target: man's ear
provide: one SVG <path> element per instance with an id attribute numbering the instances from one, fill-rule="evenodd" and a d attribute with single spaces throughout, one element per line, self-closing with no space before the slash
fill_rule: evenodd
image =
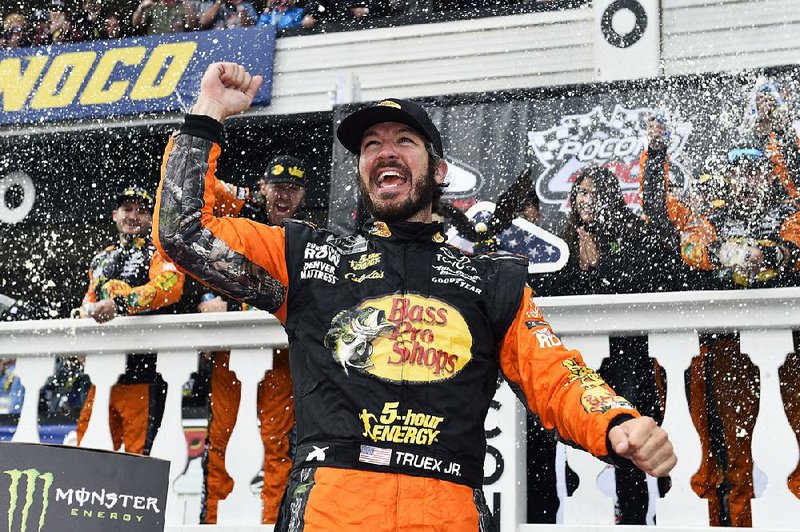
<path id="1" fill-rule="evenodd" d="M 115 223 L 117 221 L 118 215 L 118 209 L 114 209 L 113 211 L 112 209 L 112 219 Z"/>
<path id="2" fill-rule="evenodd" d="M 447 162 L 442 158 L 439 163 L 439 167 L 434 177 L 437 184 L 442 184 L 447 173 L 448 169 Z"/>

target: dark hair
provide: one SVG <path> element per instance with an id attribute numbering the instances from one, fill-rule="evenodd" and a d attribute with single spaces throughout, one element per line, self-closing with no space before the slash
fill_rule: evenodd
<path id="1" fill-rule="evenodd" d="M 522 207 L 523 209 L 529 205 L 537 209 L 540 209 L 540 199 L 537 194 L 535 188 L 532 188 L 526 193 L 524 202 Z"/>
<path id="2" fill-rule="evenodd" d="M 439 156 L 436 152 L 432 142 L 426 142 L 426 149 L 428 156 L 428 177 L 432 179 L 443 158 Z M 449 184 L 443 181 L 442 183 L 437 183 L 432 199 L 432 206 L 433 212 L 437 212 L 441 200 L 448 185 Z"/>
<path id="3" fill-rule="evenodd" d="M 579 171 L 569 194 L 569 211 L 562 237 L 569 247 L 570 254 L 569 263 L 577 264 L 579 255 L 578 228 L 585 227 L 588 231 L 597 235 L 600 239 L 615 240 L 621 237 L 627 239 L 635 237 L 642 227 L 642 222 L 625 204 L 617 176 L 607 168 L 591 165 Z M 581 185 L 587 178 L 594 181 L 595 216 L 591 224 L 585 224 L 577 211 L 576 200 Z"/>

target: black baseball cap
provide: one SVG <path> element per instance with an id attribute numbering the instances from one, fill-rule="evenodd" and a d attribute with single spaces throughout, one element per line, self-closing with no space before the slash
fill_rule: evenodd
<path id="1" fill-rule="evenodd" d="M 133 201 L 138 202 L 152 212 L 154 208 L 154 202 L 153 198 L 144 188 L 136 186 L 132 186 L 124 189 L 117 195 L 116 202 L 116 207 L 118 208 L 126 201 Z"/>
<path id="2" fill-rule="evenodd" d="M 287 155 L 279 155 L 272 159 L 263 177 L 264 181 L 268 183 L 291 183 L 305 188 L 306 184 L 306 174 L 304 162 L 295 157 Z"/>
<path id="3" fill-rule="evenodd" d="M 395 122 L 405 124 L 411 127 L 432 143 L 435 153 L 443 158 L 443 151 L 440 133 L 431 120 L 424 108 L 412 101 L 390 98 L 356 111 L 344 118 L 337 130 L 337 138 L 346 149 L 355 155 L 359 155 L 362 138 L 365 131 L 375 124 L 386 122 Z"/>

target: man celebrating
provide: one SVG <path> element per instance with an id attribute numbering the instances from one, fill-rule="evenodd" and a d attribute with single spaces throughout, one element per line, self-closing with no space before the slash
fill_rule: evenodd
<path id="1" fill-rule="evenodd" d="M 358 157 L 358 182 L 364 202 L 374 217 L 359 234 L 342 238 L 304 223 L 287 223 L 284 229 L 213 216 L 212 195 L 205 192 L 216 185 L 215 171 L 225 118 L 246 110 L 263 80 L 233 63 L 216 63 L 205 72 L 196 106 L 168 147 L 155 217 L 158 245 L 184 269 L 227 295 L 274 313 L 289 334 L 298 444 L 293 467 L 275 530 L 368 530 L 424 527 L 441 531 L 494 529 L 482 490 L 485 443 L 484 423 L 500 370 L 544 424 L 597 456 L 621 464 L 629 461 L 652 475 L 665 476 L 677 461 L 665 432 L 611 390 L 597 374 L 584 366 L 580 354 L 563 346 L 537 308 L 525 283 L 526 263 L 515 256 L 468 256 L 444 244 L 441 225 L 430 221 L 447 171 L 439 132 L 420 105 L 391 98 L 349 115 L 336 132 L 343 145 Z"/>
<path id="2" fill-rule="evenodd" d="M 153 201 L 151 195 L 140 187 L 128 187 L 117 196 L 117 208 L 111 213 L 119 234 L 118 243 L 111 245 L 92 259 L 89 274 L 89 284 L 81 309 L 81 316 L 94 318 L 100 324 L 119 316 L 161 312 L 181 299 L 185 277 L 155 249 L 149 233 L 152 222 Z M 114 448 L 118 449 L 124 444 L 126 452 L 148 455 L 163 415 L 166 384 L 156 372 L 156 358 L 154 354 L 128 354 L 125 372 L 111 389 L 110 404 L 110 423 Z M 87 428 L 93 405 L 94 391 L 92 386 L 80 415 L 77 430 L 79 443 Z"/>

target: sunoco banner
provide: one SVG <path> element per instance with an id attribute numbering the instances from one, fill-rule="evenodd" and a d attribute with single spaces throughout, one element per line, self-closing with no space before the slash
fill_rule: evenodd
<path id="1" fill-rule="evenodd" d="M 601 165 L 611 168 L 619 178 L 626 202 L 633 210 L 638 208 L 639 157 L 646 143 L 645 134 L 648 116 L 661 115 L 670 127 L 671 183 L 678 189 L 684 189 L 691 177 L 698 175 L 710 157 L 718 157 L 737 145 L 753 143 L 752 129 L 755 88 L 771 79 L 786 94 L 800 94 L 800 73 L 796 67 L 784 67 L 768 71 L 749 72 L 736 75 L 707 75 L 552 88 L 538 90 L 456 96 L 423 102 L 442 134 L 446 157 L 451 169 L 447 177 L 450 187 L 445 197 L 464 210 L 481 200 L 494 201 L 527 165 L 534 165 L 536 191 L 542 202 L 542 227 L 558 235 L 565 221 L 568 194 L 577 172 L 588 165 Z M 356 205 L 355 160 L 336 143 L 331 188 L 331 225 L 336 231 L 353 228 Z M 335 109 L 336 124 L 357 105 Z M 798 116 L 797 109 L 790 108 L 791 116 Z"/>
<path id="2" fill-rule="evenodd" d="M 88 43 L 0 51 L 0 124 L 14 124 L 107 117 L 156 112 L 188 110 L 197 94 L 201 77 L 208 64 L 217 61 L 234 61 L 244 64 L 251 73 L 263 75 L 266 81 L 255 98 L 255 104 L 268 104 L 270 99 L 275 37 L 275 28 L 269 27 L 172 34 L 163 36 L 95 41 Z"/>
<path id="3" fill-rule="evenodd" d="M 0 521 L 3 532 L 106 532 L 111 531 L 160 532 L 164 531 L 164 516 L 167 493 L 169 462 L 153 458 L 70 447 L 15 443 L 0 443 Z"/>

